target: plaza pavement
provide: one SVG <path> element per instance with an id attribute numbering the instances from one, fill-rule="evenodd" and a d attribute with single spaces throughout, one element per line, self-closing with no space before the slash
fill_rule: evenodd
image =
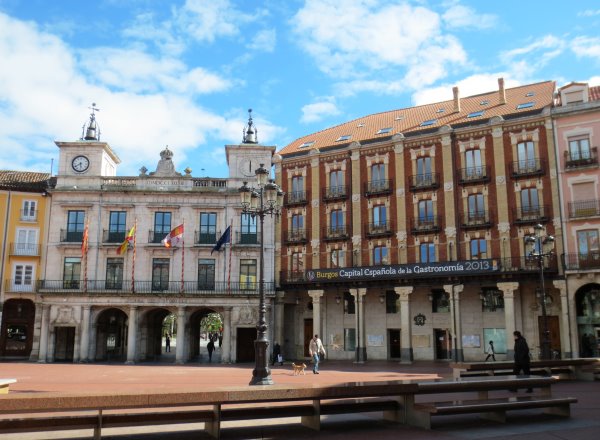
<path id="1" fill-rule="evenodd" d="M 222 439 L 367 439 L 466 439 L 523 440 L 554 439 L 577 440 L 600 438 L 600 382 L 563 381 L 552 387 L 554 395 L 578 397 L 579 402 L 571 406 L 572 418 L 565 419 L 542 415 L 539 410 L 509 412 L 507 424 L 484 421 L 473 415 L 436 417 L 431 431 L 382 421 L 381 414 L 358 414 L 323 417 L 322 431 L 315 432 L 301 426 L 298 418 L 223 423 Z M 63 392 L 104 392 L 113 390 L 117 393 L 133 391 L 183 391 L 204 390 L 231 385 L 247 385 L 251 377 L 253 364 L 222 365 L 218 364 L 189 364 L 181 366 L 168 363 L 142 363 L 135 365 L 111 364 L 44 364 L 25 362 L 0 362 L 0 378 L 16 378 L 18 383 L 11 385 L 10 393 Z M 308 367 L 305 376 L 293 376 L 289 365 L 272 367 L 272 377 L 276 384 L 316 383 L 325 385 L 345 382 L 389 380 L 422 380 L 451 377 L 451 370 L 445 362 L 416 362 L 410 365 L 393 362 L 370 361 L 364 364 L 356 364 L 349 362 L 326 361 L 321 364 L 321 374 L 315 376 Z M 103 439 L 150 440 L 172 440 L 209 439 L 208 435 L 197 431 L 203 424 L 168 427 L 134 428 L 103 431 Z M 15 434 L 0 435 L 0 440 L 74 439 L 91 438 L 91 430 L 55 433 Z"/>

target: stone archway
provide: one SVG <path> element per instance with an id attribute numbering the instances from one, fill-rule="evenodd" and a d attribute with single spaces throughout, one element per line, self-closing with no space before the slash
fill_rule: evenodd
<path id="1" fill-rule="evenodd" d="M 116 308 L 110 308 L 99 312 L 96 323 L 95 355 L 94 359 L 97 361 L 125 361 L 127 350 L 127 339 L 128 317 L 126 313 L 120 309 Z"/>
<path id="2" fill-rule="evenodd" d="M 203 308 L 194 312 L 190 317 L 189 322 L 190 336 L 188 344 L 189 360 L 193 362 L 197 362 L 201 363 L 208 362 L 208 351 L 207 346 L 210 340 L 209 337 L 212 336 L 215 349 L 212 356 L 212 363 L 221 363 L 222 350 L 221 349 L 222 345 L 223 331 L 222 327 L 209 329 L 205 327 L 207 318 L 212 314 L 217 314 L 223 323 L 223 315 L 217 310 L 210 308 Z"/>
<path id="3" fill-rule="evenodd" d="M 31 300 L 23 299 L 9 299 L 4 303 L 2 317 L 2 323 L 0 337 L 0 355 L 11 357 L 29 357 L 32 349 L 35 315 L 35 305 Z"/>
<path id="4" fill-rule="evenodd" d="M 170 361 L 175 362 L 175 350 L 168 353 L 163 353 L 163 342 L 164 338 L 163 329 L 163 324 L 165 320 L 173 312 L 166 308 L 159 307 L 148 310 L 143 314 L 139 323 L 139 360 L 158 362 L 156 361 Z M 177 336 L 184 340 L 184 335 L 173 335 L 173 341 L 171 343 L 174 349 Z"/>
<path id="5" fill-rule="evenodd" d="M 575 295 L 575 300 L 577 316 L 577 326 L 579 346 L 579 352 L 581 357 L 596 357 L 600 355 L 600 284 L 587 284 L 578 289 Z"/>

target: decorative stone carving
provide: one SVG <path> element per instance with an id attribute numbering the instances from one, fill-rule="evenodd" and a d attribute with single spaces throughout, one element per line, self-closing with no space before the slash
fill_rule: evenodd
<path id="1" fill-rule="evenodd" d="M 353 194 L 352 197 L 352 202 L 354 202 L 355 203 L 360 201 L 360 194 Z"/>
<path id="2" fill-rule="evenodd" d="M 58 307 L 58 312 L 57 317 L 54 324 L 72 324 L 76 322 L 74 314 L 74 309 L 68 306 Z"/>
<path id="3" fill-rule="evenodd" d="M 452 238 L 456 237 L 456 235 L 457 231 L 455 227 L 446 227 L 445 229 L 445 233 L 448 238 Z"/>
<path id="4" fill-rule="evenodd" d="M 506 181 L 506 177 L 502 175 L 498 175 L 497 177 L 496 175 L 496 184 L 500 185 L 504 185 Z"/>
<path id="5" fill-rule="evenodd" d="M 174 164 L 172 160 L 173 156 L 173 152 L 170 151 L 167 146 L 160 154 L 161 159 L 159 161 L 155 172 L 150 173 L 151 176 L 172 177 L 177 177 L 181 176 L 181 173 L 176 172 Z"/>
<path id="6" fill-rule="evenodd" d="M 353 247 L 354 246 L 360 246 L 361 242 L 361 235 L 354 235 L 352 238 Z"/>
<path id="7" fill-rule="evenodd" d="M 398 188 L 396 191 L 397 198 L 398 197 L 403 197 L 405 194 L 405 189 L 403 188 Z"/>
<path id="8" fill-rule="evenodd" d="M 314 249 L 318 248 L 320 244 L 320 241 L 317 239 L 312 239 L 311 242 L 311 247 Z"/>
<path id="9" fill-rule="evenodd" d="M 313 199 L 311 203 L 313 208 L 318 208 L 319 206 L 319 199 Z"/>
<path id="10" fill-rule="evenodd" d="M 398 231 L 396 234 L 396 236 L 397 240 L 401 243 L 405 243 L 407 239 L 407 232 L 405 231 Z"/>
<path id="11" fill-rule="evenodd" d="M 145 166 L 143 166 L 139 169 L 140 172 L 140 176 L 146 176 L 146 174 L 148 170 Z"/>
<path id="12" fill-rule="evenodd" d="M 239 309 L 238 316 L 238 320 L 237 320 L 239 324 L 255 324 L 257 321 L 257 310 L 253 308 L 247 307 L 249 306 L 244 306 Z"/>
<path id="13" fill-rule="evenodd" d="M 453 182 L 447 182 L 445 183 L 444 184 L 444 191 L 447 192 L 452 192 L 453 190 Z"/>
<path id="14" fill-rule="evenodd" d="M 510 223 L 506 222 L 499 222 L 497 226 L 499 232 L 502 233 L 508 233 L 510 230 Z"/>

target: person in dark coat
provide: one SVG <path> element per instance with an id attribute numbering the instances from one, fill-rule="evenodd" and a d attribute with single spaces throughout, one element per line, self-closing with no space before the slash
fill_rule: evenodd
<path id="1" fill-rule="evenodd" d="M 522 335 L 520 331 L 514 331 L 513 333 L 515 342 L 514 345 L 514 358 L 515 362 L 513 372 L 515 375 L 519 375 L 522 370 L 524 375 L 529 376 L 530 374 L 530 351 L 526 339 Z M 531 394 L 532 389 L 528 387 L 527 392 Z"/>
<path id="2" fill-rule="evenodd" d="M 281 365 L 283 365 L 283 359 L 281 355 L 281 347 L 279 343 L 275 342 L 273 349 L 273 356 L 272 365 L 274 366 L 277 361 Z"/>
<path id="3" fill-rule="evenodd" d="M 209 362 L 212 362 L 212 355 L 215 348 L 214 342 L 213 342 L 212 338 L 208 341 L 207 347 L 209 358 Z"/>

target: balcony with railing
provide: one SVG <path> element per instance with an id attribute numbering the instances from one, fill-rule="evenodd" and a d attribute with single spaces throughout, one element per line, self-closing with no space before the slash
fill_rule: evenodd
<path id="1" fill-rule="evenodd" d="M 288 229 L 286 236 L 285 235 L 286 241 L 286 243 L 306 243 L 307 241 L 307 232 L 305 228 L 293 228 L 289 230 Z"/>
<path id="2" fill-rule="evenodd" d="M 221 234 L 217 235 L 216 231 L 207 231 L 203 230 L 199 231 L 194 231 L 194 245 L 215 245 L 220 235 Z"/>
<path id="3" fill-rule="evenodd" d="M 83 230 L 81 231 L 73 231 L 64 229 L 60 229 L 60 242 L 67 243 L 81 243 L 83 239 Z"/>
<path id="4" fill-rule="evenodd" d="M 437 232 L 441 230 L 441 218 L 439 215 L 433 216 L 428 216 L 418 217 L 414 219 L 413 218 L 412 231 L 413 234 L 426 233 L 432 233 Z"/>
<path id="5" fill-rule="evenodd" d="M 5 281 L 4 288 L 5 292 L 33 292 L 35 287 L 35 281 L 30 279 L 22 278 L 20 279 L 6 279 Z"/>
<path id="6" fill-rule="evenodd" d="M 460 224 L 463 229 L 478 228 L 488 228 L 492 226 L 492 217 L 490 212 L 486 210 L 487 211 L 479 211 L 463 213 L 460 216 Z"/>
<path id="7" fill-rule="evenodd" d="M 118 244 L 122 243 L 125 239 L 126 232 L 124 231 L 119 231 L 103 230 L 103 243 L 111 243 Z"/>
<path id="8" fill-rule="evenodd" d="M 365 236 L 369 238 L 389 236 L 393 234 L 393 226 L 391 222 L 387 221 L 379 221 L 381 222 L 370 223 L 366 224 L 365 229 Z"/>
<path id="9" fill-rule="evenodd" d="M 490 166 L 475 166 L 471 167 L 463 168 L 458 170 L 458 179 L 460 184 L 463 185 L 485 183 L 490 181 Z"/>
<path id="10" fill-rule="evenodd" d="M 586 218 L 591 217 L 600 216 L 600 200 L 587 200 L 583 201 L 569 202 L 568 205 L 568 212 L 569 218 L 574 219 Z"/>
<path id="11" fill-rule="evenodd" d="M 260 234 L 257 232 L 240 231 L 236 231 L 235 236 L 235 245 L 257 245 L 261 243 L 260 238 Z"/>
<path id="12" fill-rule="evenodd" d="M 10 256 L 40 256 L 41 252 L 41 245 L 33 243 L 10 243 Z"/>
<path id="13" fill-rule="evenodd" d="M 170 231 L 164 232 L 160 232 L 152 230 L 149 230 L 148 241 L 148 243 L 153 244 L 161 244 L 162 240 L 168 235 Z"/>
<path id="14" fill-rule="evenodd" d="M 517 209 L 513 211 L 515 224 L 530 224 L 534 223 L 547 222 L 549 219 L 549 210 L 548 206 L 543 206 L 539 206 L 523 207 Z"/>
<path id="15" fill-rule="evenodd" d="M 366 197 L 391 194 L 393 186 L 393 181 L 390 179 L 382 179 L 378 180 L 367 181 L 364 185 L 364 189 Z"/>
<path id="16" fill-rule="evenodd" d="M 439 188 L 440 184 L 440 180 L 439 173 L 429 173 L 423 174 L 411 175 L 409 179 L 409 189 L 414 192 L 422 190 L 430 190 Z"/>
<path id="17" fill-rule="evenodd" d="M 89 295 L 99 295 L 131 293 L 142 294 L 175 294 L 204 295 L 258 295 L 258 282 L 240 282 L 216 281 L 211 283 L 195 281 L 145 281 L 115 280 L 62 280 L 39 280 L 37 284 L 37 290 L 41 293 L 49 294 L 54 293 L 70 293 L 75 294 L 84 292 Z M 264 287 L 266 294 L 274 295 L 274 282 L 264 282 Z"/>
<path id="18" fill-rule="evenodd" d="M 593 147 L 588 151 L 584 150 L 575 152 L 567 151 L 564 152 L 565 160 L 565 167 L 568 169 L 598 165 L 597 147 Z"/>
<path id="19" fill-rule="evenodd" d="M 307 204 L 309 196 L 309 191 L 295 191 L 291 192 L 285 194 L 285 199 L 284 204 L 285 206 L 302 205 Z"/>
<path id="20" fill-rule="evenodd" d="M 322 193 L 323 201 L 328 202 L 343 200 L 348 198 L 348 185 L 342 185 L 340 186 L 333 186 L 324 188 Z"/>
<path id="21" fill-rule="evenodd" d="M 600 251 L 596 250 L 585 253 L 575 253 L 563 254 L 563 265 L 565 270 L 600 270 Z"/>
<path id="22" fill-rule="evenodd" d="M 513 178 L 521 178 L 535 176 L 539 176 L 545 174 L 546 167 L 545 165 L 545 161 L 536 158 L 534 159 L 524 160 L 512 162 L 511 167 L 511 174 Z"/>
<path id="23" fill-rule="evenodd" d="M 33 210 L 29 209 L 30 210 L 20 210 L 20 221 L 25 222 L 36 222 L 37 220 L 38 214 L 38 210 L 37 209 Z"/>
<path id="24" fill-rule="evenodd" d="M 349 236 L 346 225 L 339 225 L 335 226 L 324 227 L 322 230 L 322 236 L 324 240 L 328 241 L 341 240 L 345 240 L 349 238 Z"/>
<path id="25" fill-rule="evenodd" d="M 293 270 L 289 271 L 280 271 L 280 284 L 287 284 L 300 283 L 305 282 L 305 276 L 304 271 L 296 271 Z"/>

